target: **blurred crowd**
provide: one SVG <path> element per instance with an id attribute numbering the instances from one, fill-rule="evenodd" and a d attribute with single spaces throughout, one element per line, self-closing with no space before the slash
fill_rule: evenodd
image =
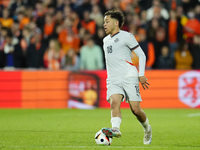
<path id="1" fill-rule="evenodd" d="M 146 65 L 146 69 L 200 69 L 200 0 L 110 0 L 10 0 L 8 4 L 3 3 L 4 0 L 0 2 L 0 68 L 9 69 L 17 68 L 44 69 L 44 68 L 54 70 L 64 69 L 73 71 L 84 70 L 100 70 L 105 69 L 105 61 L 103 47 L 103 38 L 106 36 L 103 27 L 104 13 L 108 10 L 115 8 L 115 9 L 123 12 L 125 16 L 125 22 L 122 29 L 131 33 L 134 35 L 142 48 L 147 58 Z M 132 61 L 137 67 L 138 63 L 138 59 L 134 52 L 132 54 Z"/>

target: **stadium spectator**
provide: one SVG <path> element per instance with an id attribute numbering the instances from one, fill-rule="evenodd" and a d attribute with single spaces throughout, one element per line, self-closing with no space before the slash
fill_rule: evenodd
<path id="1" fill-rule="evenodd" d="M 19 21 L 19 27 L 21 31 L 25 25 L 29 24 L 30 20 L 28 17 L 26 17 L 24 12 L 19 12 L 17 15 L 18 23 Z"/>
<path id="2" fill-rule="evenodd" d="M 78 8 L 77 6 L 75 10 L 78 14 L 81 20 L 82 19 L 84 18 L 84 12 L 89 11 L 87 12 L 91 12 L 92 8 L 92 6 L 90 0 L 83 0 L 81 4 L 80 6 L 79 4 Z M 89 19 L 89 15 L 88 13 L 88 17 Z"/>
<path id="3" fill-rule="evenodd" d="M 14 16 L 14 14 L 18 11 L 16 10 L 22 6 L 26 6 L 28 4 L 26 3 L 27 1 L 26 2 L 22 0 L 15 0 L 13 1 L 9 1 L 11 2 L 10 7 L 10 9 L 9 9 L 11 13 L 12 16 Z"/>
<path id="4" fill-rule="evenodd" d="M 14 22 L 11 28 L 11 33 L 12 31 L 13 36 L 17 37 L 20 41 L 22 37 L 21 31 L 19 27 L 19 23 L 15 22 Z"/>
<path id="5" fill-rule="evenodd" d="M 191 18 L 188 20 L 186 14 L 191 17 L 191 13 L 189 12 L 193 12 L 193 18 L 200 21 L 200 2 L 197 0 L 151 0 L 147 1 L 141 0 L 101 0 L 58 0 L 41 0 L 37 1 L 33 0 L 10 0 L 9 5 L 4 5 L 0 0 L 0 24 L 3 18 L 4 21 L 3 12 L 3 8 L 5 12 L 4 16 L 8 16 L 8 20 L 14 20 L 6 23 L 11 30 L 14 36 L 17 37 L 20 43 L 24 43 L 24 38 L 20 32 L 23 32 L 26 27 L 30 28 L 31 35 L 35 35 L 35 30 L 38 28 L 44 31 L 41 36 L 45 38 L 42 40 L 48 44 L 48 41 L 55 38 L 59 41 L 66 54 L 69 49 L 74 49 L 75 53 L 78 54 L 81 46 L 86 44 L 88 39 L 92 37 L 98 45 L 102 45 L 102 35 L 105 36 L 104 32 L 101 28 L 103 15 L 107 10 L 114 8 L 124 12 L 126 20 L 122 29 L 134 34 L 139 40 L 138 32 L 140 28 L 144 28 L 147 32 L 147 40 L 154 44 L 155 54 L 155 62 L 152 68 L 157 68 L 157 61 L 159 56 L 162 55 L 162 47 L 169 44 L 170 54 L 171 55 L 175 54 L 173 52 L 176 48 L 178 43 L 184 38 L 189 44 L 189 48 L 193 54 L 193 48 L 197 46 L 193 42 L 193 37 L 198 33 L 197 29 L 189 30 L 198 24 L 196 21 L 191 22 Z M 51 29 L 50 35 L 46 34 L 45 16 L 48 16 L 49 14 L 53 17 L 49 18 L 54 20 L 54 25 Z M 4 51 L 5 36 L 1 35 L 0 46 L 2 50 L 3 53 Z M 3 67 L 3 60 L 4 56 L 2 55 L 0 62 L 0 66 Z M 170 17 L 169 22 L 165 20 L 169 17 L 170 12 Z M 3 34 L 8 32 L 3 28 Z M 34 42 L 34 38 L 31 38 L 31 42 Z M 188 34 L 192 36 L 188 39 Z M 182 27 L 186 30 L 182 31 Z M 171 9 L 177 12 L 170 11 Z M 5 11 L 9 9 L 9 12 Z M 193 65 L 195 64 L 195 59 Z"/>
<path id="6" fill-rule="evenodd" d="M 49 6 L 50 6 L 54 4 L 54 1 L 52 0 L 43 0 L 43 4 L 46 10 Z"/>
<path id="7" fill-rule="evenodd" d="M 37 27 L 40 27 L 38 28 L 42 29 L 44 25 L 45 20 L 44 16 L 45 18 L 44 14 L 45 16 L 45 9 L 42 2 L 40 1 L 38 1 L 35 6 L 36 7 L 34 13 L 34 17 L 36 21 Z"/>
<path id="8" fill-rule="evenodd" d="M 3 30 L 3 28 L 0 22 L 0 68 L 3 68 L 5 64 L 5 55 L 4 51 L 5 39 L 5 35 L 7 34 L 5 30 L 4 32 Z M 3 37 L 3 31 L 4 33 L 5 34 Z"/>
<path id="9" fill-rule="evenodd" d="M 64 0 L 57 0 L 56 8 L 56 12 L 59 11 L 63 12 L 65 4 L 64 5 Z"/>
<path id="10" fill-rule="evenodd" d="M 62 11 L 57 11 L 54 18 L 54 24 L 55 22 L 53 33 L 51 37 L 54 38 L 58 39 L 59 34 L 62 30 L 63 28 L 62 24 L 63 26 L 64 20 L 63 16 Z"/>
<path id="11" fill-rule="evenodd" d="M 103 1 L 104 7 L 102 11 L 103 11 L 103 15 L 107 10 L 113 9 L 111 8 L 115 8 L 113 6 L 113 2 L 109 0 L 105 0 Z"/>
<path id="12" fill-rule="evenodd" d="M 63 20 L 64 20 L 63 16 L 62 11 L 60 11 L 60 10 L 56 12 L 55 16 L 54 20 L 55 18 L 55 27 L 60 25 L 63 24 Z"/>
<path id="13" fill-rule="evenodd" d="M 154 47 L 152 43 L 147 41 L 146 36 L 146 31 L 144 29 L 140 28 L 138 31 L 139 36 L 138 38 L 140 47 L 141 47 L 144 52 L 146 56 L 146 69 L 151 69 L 155 61 L 155 52 Z"/>
<path id="14" fill-rule="evenodd" d="M 87 44 L 88 39 L 92 38 L 93 37 L 88 30 L 83 29 L 85 28 L 80 28 L 79 32 L 79 36 L 81 41 L 80 42 L 80 47 L 82 47 L 82 46 Z"/>
<path id="15" fill-rule="evenodd" d="M 74 11 L 72 11 L 70 15 L 70 19 L 71 19 L 73 23 L 72 22 L 72 27 L 78 30 L 81 28 L 80 18 L 79 18 L 78 14 Z M 78 34 L 78 31 L 77 32 Z"/>
<path id="16" fill-rule="evenodd" d="M 69 5 L 65 5 L 64 9 L 63 16 L 65 19 L 67 18 L 71 18 L 70 17 L 72 11 L 70 6 Z"/>
<path id="17" fill-rule="evenodd" d="M 100 11 L 100 9 L 98 5 L 93 5 L 92 8 L 92 12 L 90 14 L 90 19 L 95 21 L 95 22 L 98 27 L 102 27 L 103 21 L 103 15 Z"/>
<path id="18" fill-rule="evenodd" d="M 122 11 L 126 13 L 129 12 L 130 13 L 134 13 L 139 14 L 142 9 L 141 8 L 139 5 L 139 4 L 138 0 L 124 0 L 120 2 L 120 6 Z"/>
<path id="19" fill-rule="evenodd" d="M 44 40 L 43 41 L 48 44 L 51 38 L 53 38 L 54 34 L 54 30 L 55 24 L 53 16 L 50 14 L 46 14 L 45 17 L 45 21 L 42 31 L 43 29 L 43 38 Z"/>
<path id="20" fill-rule="evenodd" d="M 174 59 L 170 56 L 170 52 L 168 47 L 167 46 L 163 46 L 161 49 L 161 54 L 158 59 L 158 69 L 173 69 L 173 67 Z"/>
<path id="21" fill-rule="evenodd" d="M 0 2 L 0 18 L 1 18 L 3 13 L 2 13 L 4 8 L 4 4 L 3 6 L 2 2 Z"/>
<path id="22" fill-rule="evenodd" d="M 19 40 L 15 37 L 13 36 L 11 32 L 6 35 L 5 40 L 4 52 L 6 55 L 6 65 L 4 66 L 9 67 L 21 68 L 25 67 L 24 64 L 24 55 L 19 43 Z"/>
<path id="23" fill-rule="evenodd" d="M 124 24 L 122 28 L 122 30 L 129 31 L 130 29 L 130 25 L 132 25 L 132 23 L 133 13 L 127 13 L 126 16 Z M 134 24 L 133 26 L 135 26 Z"/>
<path id="24" fill-rule="evenodd" d="M 177 17 L 180 22 L 182 26 L 185 26 L 186 22 L 187 22 L 188 18 L 184 15 L 183 8 L 182 6 L 178 6 L 176 10 Z"/>
<path id="25" fill-rule="evenodd" d="M 29 22 L 28 26 L 30 29 L 31 35 L 34 35 L 35 32 L 38 27 L 37 26 L 35 21 L 30 21 L 32 22 Z M 27 26 L 26 25 L 26 27 L 27 27 Z"/>
<path id="26" fill-rule="evenodd" d="M 103 46 L 103 39 L 105 36 L 105 32 L 103 28 L 98 28 L 97 32 L 93 38 L 96 44 L 102 48 Z M 106 69 L 105 62 L 105 54 L 103 48 L 102 51 L 103 55 L 103 59 L 104 67 L 102 68 Z"/>
<path id="27" fill-rule="evenodd" d="M 153 21 L 149 22 L 149 26 L 147 28 L 147 40 L 153 43 L 155 52 L 155 62 L 153 66 L 152 66 L 154 69 L 157 68 L 158 61 L 158 57 L 159 57 L 161 53 L 161 49 L 163 45 L 168 45 L 167 35 L 166 34 L 166 30 L 161 26 L 160 25 L 158 19 L 153 19 L 151 20 Z"/>
<path id="28" fill-rule="evenodd" d="M 194 46 L 193 44 L 191 47 L 191 51 L 193 58 L 194 62 L 193 60 L 193 66 L 192 64 L 194 70 L 195 69 L 200 69 L 200 58 L 199 60 L 200 54 L 200 35 L 195 35 L 193 39 Z"/>
<path id="29" fill-rule="evenodd" d="M 184 31 L 186 36 L 186 41 L 191 43 L 195 34 L 200 34 L 200 29 L 199 31 L 200 23 L 195 17 L 195 14 L 193 10 L 191 10 L 188 12 L 188 16 L 189 18 L 184 27 Z"/>
<path id="30" fill-rule="evenodd" d="M 91 38 L 87 40 L 87 44 L 81 47 L 80 54 L 80 60 L 81 58 L 80 65 L 80 69 L 83 70 L 99 70 L 103 69 L 103 56 L 102 52 L 101 47 L 100 47 L 94 43 L 93 39 Z"/>
<path id="31" fill-rule="evenodd" d="M 10 17 L 9 12 L 10 11 L 6 8 L 4 8 L 3 11 L 2 18 L 0 18 L 0 23 L 1 23 L 3 27 L 11 28 L 11 27 L 13 24 L 14 20 Z"/>
<path id="32" fill-rule="evenodd" d="M 141 26 L 142 28 L 146 28 L 147 21 L 146 17 L 147 19 L 146 15 L 147 17 L 147 13 L 144 9 L 143 12 L 142 10 L 140 15 L 141 21 Z"/>
<path id="33" fill-rule="evenodd" d="M 175 64 L 176 62 L 175 68 L 178 69 L 192 69 L 193 58 L 189 50 L 188 49 L 188 44 L 184 42 L 180 44 L 178 49 L 179 50 L 175 51 Z"/>
<path id="34" fill-rule="evenodd" d="M 27 16 L 30 20 L 34 20 L 34 12 L 33 7 L 29 6 L 28 5 L 25 9 L 25 16 Z"/>
<path id="35" fill-rule="evenodd" d="M 195 9 L 195 18 L 199 20 L 197 21 L 200 21 L 200 4 L 196 6 Z"/>
<path id="36" fill-rule="evenodd" d="M 49 46 L 47 50 L 45 51 L 44 56 L 44 64 L 45 68 L 47 68 L 53 70 L 59 70 L 61 67 L 61 61 L 63 56 L 64 56 L 59 43 L 56 39 L 53 39 L 49 41 Z"/>
<path id="37" fill-rule="evenodd" d="M 116 10 L 121 11 L 120 0 L 111 1 L 113 2 L 113 8 Z"/>
<path id="38" fill-rule="evenodd" d="M 162 0 L 161 2 L 165 7 L 168 11 L 172 9 L 173 10 L 175 10 L 176 9 L 179 4 L 180 6 L 180 2 L 183 0 Z"/>
<path id="39" fill-rule="evenodd" d="M 84 15 L 83 13 L 84 18 L 81 22 L 81 26 L 84 28 L 86 29 L 84 30 L 88 30 L 93 36 L 95 34 L 96 30 L 96 23 L 92 20 L 90 18 L 90 12 L 88 11 L 84 11 Z"/>
<path id="40" fill-rule="evenodd" d="M 128 30 L 128 31 L 134 35 L 138 34 L 137 33 L 137 26 L 136 25 L 131 23 L 130 25 L 129 23 Z M 137 38 L 137 37 L 136 36 L 136 38 Z"/>
<path id="41" fill-rule="evenodd" d="M 22 32 L 22 36 L 23 36 L 20 42 L 20 45 L 22 49 L 24 52 L 25 54 L 27 50 L 27 49 L 31 43 L 32 36 L 31 31 L 31 29 L 27 26 L 23 28 Z"/>
<path id="42" fill-rule="evenodd" d="M 64 49 L 65 54 L 66 54 L 68 50 L 72 48 L 73 49 L 77 52 L 79 51 L 79 48 L 80 40 L 78 36 L 78 29 L 75 27 L 73 27 L 73 23 L 71 19 L 70 18 L 66 18 L 63 25 L 64 29 L 59 33 L 59 41 L 61 44 L 63 51 Z"/>
<path id="43" fill-rule="evenodd" d="M 168 25 L 168 37 L 170 53 L 172 57 L 174 57 L 174 53 L 178 46 L 178 42 L 179 43 L 183 41 L 183 28 L 180 22 L 180 20 L 179 22 L 176 16 L 176 11 L 174 10 L 170 10 L 170 19 Z"/>
<path id="44" fill-rule="evenodd" d="M 72 71 L 78 71 L 79 69 L 80 63 L 80 59 L 79 57 L 73 49 L 69 49 L 67 53 L 62 59 L 61 61 L 62 69 L 64 69 Z"/>
<path id="45" fill-rule="evenodd" d="M 49 5 L 46 9 L 46 10 L 45 14 L 49 14 L 53 16 L 55 15 L 56 11 L 55 6 L 54 8 L 53 4 Z"/>
<path id="46" fill-rule="evenodd" d="M 169 14 L 167 10 L 161 6 L 160 0 L 153 0 L 153 4 L 152 7 L 147 10 L 147 20 L 149 20 L 150 21 L 153 17 L 155 12 L 161 13 L 160 14 L 165 20 L 169 19 Z"/>
<path id="47" fill-rule="evenodd" d="M 190 10 L 196 8 L 194 7 L 200 4 L 200 1 L 198 0 L 182 0 L 181 4 L 183 8 L 184 12 L 189 12 Z"/>
<path id="48" fill-rule="evenodd" d="M 132 4 L 128 5 L 127 5 L 124 11 L 123 10 L 124 14 L 128 15 L 126 14 L 134 14 L 135 12 L 133 8 Z M 122 1 L 121 0 L 121 2 L 122 2 Z"/>
<path id="49" fill-rule="evenodd" d="M 93 38 L 95 42 L 98 46 L 103 47 L 103 39 L 105 36 L 105 32 L 103 28 L 98 28 L 97 32 L 93 37 Z"/>
<path id="50" fill-rule="evenodd" d="M 43 43 L 42 42 L 42 33 L 40 29 L 38 27 L 35 31 L 32 41 L 32 43 L 28 46 L 26 54 L 26 64 L 28 68 L 44 68 L 44 64 L 43 59 L 44 53 L 47 48 L 47 46 Z"/>
<path id="51" fill-rule="evenodd" d="M 2 43 L 6 42 L 5 41 L 5 38 L 8 33 L 11 32 L 9 28 L 3 27 L 1 25 L 1 31 L 0 29 L 1 33 L 0 32 L 3 42 Z"/>
<path id="52" fill-rule="evenodd" d="M 137 28 L 138 29 L 139 29 L 141 25 L 141 21 L 138 14 L 133 14 L 132 20 L 132 24 L 134 24 Z"/>

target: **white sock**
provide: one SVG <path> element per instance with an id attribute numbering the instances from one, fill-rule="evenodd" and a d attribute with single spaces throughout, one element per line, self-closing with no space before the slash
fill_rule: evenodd
<path id="1" fill-rule="evenodd" d="M 146 120 L 146 121 L 141 123 L 140 121 L 140 123 L 142 126 L 145 132 L 149 131 L 149 121 L 147 117 Z"/>
<path id="2" fill-rule="evenodd" d="M 120 129 L 120 125 L 122 120 L 120 117 L 112 117 L 111 120 L 112 128 L 116 128 Z"/>

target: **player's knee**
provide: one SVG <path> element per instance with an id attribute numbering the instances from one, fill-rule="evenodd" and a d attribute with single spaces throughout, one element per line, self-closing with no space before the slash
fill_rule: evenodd
<path id="1" fill-rule="evenodd" d="M 121 104 L 121 99 L 117 96 L 111 96 L 110 99 L 111 109 L 119 109 Z"/>

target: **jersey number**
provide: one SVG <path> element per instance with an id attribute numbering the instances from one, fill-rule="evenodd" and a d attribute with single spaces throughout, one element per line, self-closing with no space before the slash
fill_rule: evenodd
<path id="1" fill-rule="evenodd" d="M 112 51 L 112 46 L 111 45 L 107 47 L 107 51 L 109 53 L 107 54 L 112 53 L 113 49 Z"/>

